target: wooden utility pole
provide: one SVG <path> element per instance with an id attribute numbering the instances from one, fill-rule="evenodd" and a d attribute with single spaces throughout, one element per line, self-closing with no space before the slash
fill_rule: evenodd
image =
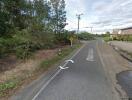
<path id="1" fill-rule="evenodd" d="M 76 14 L 78 21 L 78 26 L 77 33 L 79 33 L 80 25 L 80 23 L 81 15 L 84 15 L 82 14 Z"/>
<path id="2" fill-rule="evenodd" d="M 78 36 L 80 27 L 80 23 L 81 15 L 84 15 L 82 14 L 76 14 L 78 20 L 78 24 L 77 33 L 77 38 L 79 41 Z"/>

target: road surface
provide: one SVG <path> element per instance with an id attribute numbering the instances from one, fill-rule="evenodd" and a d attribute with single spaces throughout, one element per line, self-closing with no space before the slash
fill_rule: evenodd
<path id="1" fill-rule="evenodd" d="M 112 89 L 110 84 L 106 76 L 99 57 L 97 52 L 96 43 L 99 41 L 93 41 L 85 44 L 85 46 L 78 51 L 73 57 L 72 59 L 74 62 L 74 64 L 73 64 L 69 62 L 65 67 L 69 67 L 69 68 L 58 71 L 60 69 L 56 70 L 56 71 L 48 81 L 40 85 L 41 86 L 38 91 L 33 93 L 33 96 L 30 92 L 30 95 L 28 95 L 31 90 L 32 92 L 34 87 L 33 87 L 27 90 L 26 89 L 25 95 L 22 91 L 19 95 L 20 96 L 15 96 L 11 99 L 14 100 L 116 100 L 114 99 L 113 98 Z M 42 79 L 38 81 L 42 81 L 41 80 L 43 81 L 43 77 Z"/>

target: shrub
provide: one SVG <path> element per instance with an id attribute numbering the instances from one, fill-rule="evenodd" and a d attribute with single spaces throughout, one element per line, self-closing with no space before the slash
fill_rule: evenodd
<path id="1" fill-rule="evenodd" d="M 23 31 L 18 31 L 17 34 L 16 33 L 13 37 L 15 42 L 15 51 L 18 58 L 25 59 L 30 57 L 34 51 L 41 49 L 46 49 L 53 48 L 54 46 L 54 35 L 51 33 L 37 32 L 39 33 L 31 33 L 27 30 L 21 30 Z"/>
<path id="2" fill-rule="evenodd" d="M 17 57 L 23 59 L 25 59 L 29 57 L 30 55 L 31 57 L 32 52 L 35 51 L 34 49 L 36 45 L 36 43 L 35 45 L 32 39 L 32 35 L 30 33 L 29 34 L 27 30 L 23 30 L 21 31 L 17 31 L 17 35 L 16 33 L 13 37 L 14 41 L 15 45 L 14 43 L 15 47 L 15 52 Z"/>
<path id="3" fill-rule="evenodd" d="M 86 32 L 84 32 L 78 35 L 78 37 L 79 39 L 84 40 L 94 40 L 94 35 L 91 34 Z"/>
<path id="4" fill-rule="evenodd" d="M 14 51 L 14 40 L 11 38 L 0 38 L 0 57 L 6 56 L 8 54 Z"/>
<path id="5" fill-rule="evenodd" d="M 128 41 L 132 41 L 132 36 L 131 34 L 128 38 Z"/>

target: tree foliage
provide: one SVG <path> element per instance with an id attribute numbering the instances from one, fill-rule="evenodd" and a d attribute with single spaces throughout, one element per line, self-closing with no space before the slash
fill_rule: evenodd
<path id="1" fill-rule="evenodd" d="M 1 0 L 0 3 L 0 47 L 5 48 L 4 50 L 0 49 L 0 54 L 6 53 L 6 50 L 8 53 L 8 51 L 11 52 L 12 51 L 16 53 L 16 55 L 20 56 L 20 58 L 25 58 L 32 52 L 38 49 L 45 48 L 49 48 L 55 46 L 54 41 L 58 41 L 60 40 L 62 41 L 66 35 L 64 29 L 66 25 L 66 20 L 65 1 L 63 0 Z M 8 50 L 10 49 L 12 50 L 10 51 Z"/>
<path id="2" fill-rule="evenodd" d="M 94 35 L 87 32 L 83 32 L 79 34 L 78 33 L 78 38 L 82 40 L 94 40 Z"/>

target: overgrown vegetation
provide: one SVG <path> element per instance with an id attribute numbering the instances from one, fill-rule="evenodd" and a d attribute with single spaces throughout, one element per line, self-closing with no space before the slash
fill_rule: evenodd
<path id="1" fill-rule="evenodd" d="M 53 57 L 43 61 L 38 65 L 40 66 L 37 66 L 35 71 L 33 72 L 32 72 L 33 74 L 31 75 L 31 72 L 24 73 L 24 75 L 21 75 L 13 77 L 7 81 L 2 83 L 0 83 L 0 97 L 4 97 L 9 95 L 9 91 L 14 91 L 14 89 L 16 89 L 20 87 L 21 87 L 22 84 L 26 81 L 31 80 L 29 79 L 35 76 L 35 78 L 37 74 L 38 76 L 38 73 L 42 73 L 46 70 L 48 69 L 55 64 L 60 61 L 67 56 L 76 49 L 80 47 L 82 45 L 80 44 L 76 45 L 74 45 L 72 49 L 70 46 L 63 48 L 62 49 L 57 55 Z"/>
<path id="2" fill-rule="evenodd" d="M 112 40 L 110 37 L 110 32 L 106 32 L 105 34 L 101 34 L 101 37 L 107 42 Z"/>
<path id="3" fill-rule="evenodd" d="M 127 41 L 132 42 L 132 35 L 126 34 L 127 35 L 121 34 L 110 35 L 110 32 L 106 32 L 106 33 L 101 35 L 106 42 L 111 41 Z"/>
<path id="4" fill-rule="evenodd" d="M 44 70 L 48 68 L 52 65 L 56 63 L 57 62 L 62 59 L 69 54 L 74 50 L 75 50 L 75 49 L 80 47 L 80 43 L 79 45 L 74 45 L 74 47 L 70 48 L 72 47 L 64 48 L 60 51 L 61 52 L 57 54 L 59 55 L 57 55 L 53 58 L 52 59 L 48 59 L 44 61 L 40 64 L 40 67 L 44 69 Z"/>
<path id="5" fill-rule="evenodd" d="M 115 37 L 114 40 L 123 41 L 128 41 L 132 42 L 132 35 L 121 35 L 119 34 L 116 39 Z"/>
<path id="6" fill-rule="evenodd" d="M 78 34 L 78 38 L 81 40 L 94 40 L 95 38 L 96 37 L 92 34 L 87 32 L 80 32 L 82 33 Z"/>
<path id="7" fill-rule="evenodd" d="M 8 81 L 10 82 L 7 82 L 0 84 L 0 97 L 5 96 L 7 91 L 16 87 L 17 83 L 12 81 Z"/>
<path id="8" fill-rule="evenodd" d="M 5 56 L 11 53 L 15 54 L 18 58 L 25 59 L 29 57 L 35 51 L 39 49 L 49 48 L 53 48 L 60 43 L 69 43 L 68 37 L 70 33 L 64 29 L 66 25 L 66 20 L 65 1 L 63 0 L 1 0 L 0 3 L 0 57 Z"/>

